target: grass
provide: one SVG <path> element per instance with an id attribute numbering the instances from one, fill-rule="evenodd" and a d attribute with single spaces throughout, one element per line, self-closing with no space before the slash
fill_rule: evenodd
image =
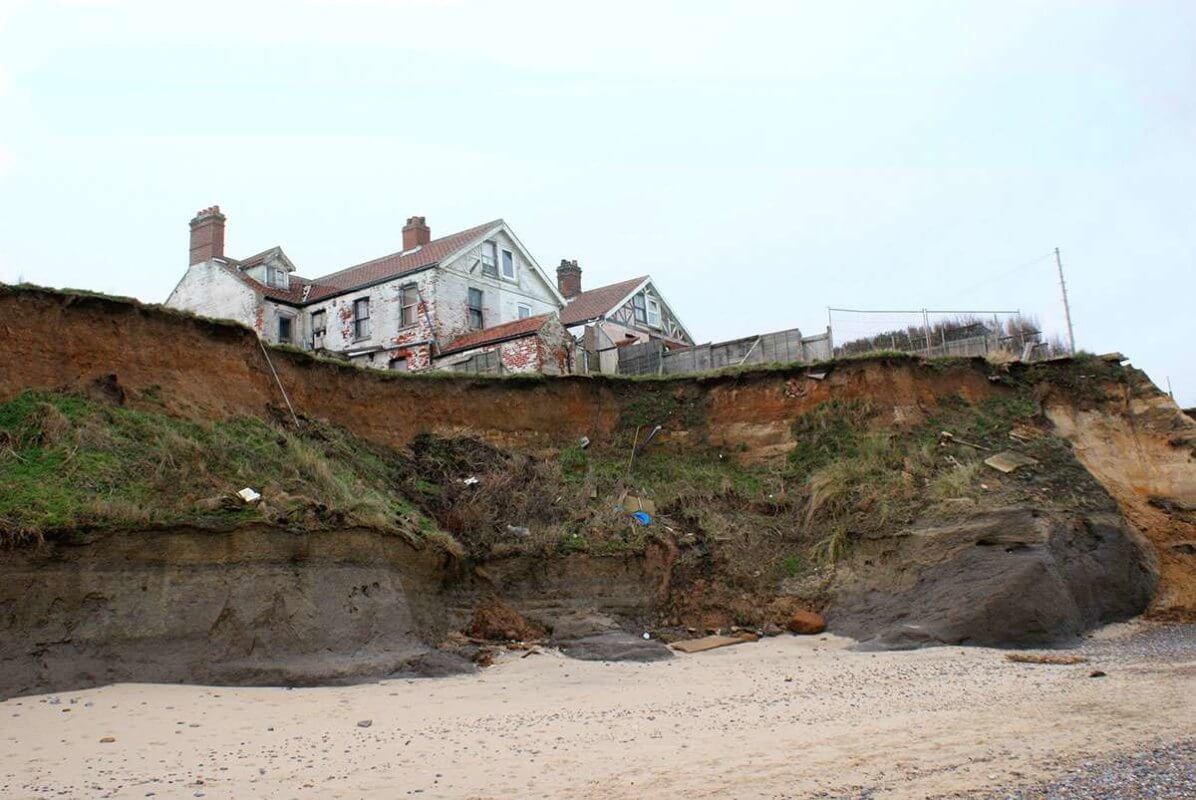
<path id="1" fill-rule="evenodd" d="M 12 541 L 64 530 L 184 525 L 221 530 L 256 521 L 300 531 L 362 526 L 421 538 L 456 556 L 481 559 L 533 553 L 609 555 L 640 552 L 662 536 L 674 535 L 696 558 L 693 570 L 718 569 L 749 586 L 757 576 L 791 577 L 844 558 L 861 535 L 896 533 L 923 518 L 967 507 L 948 502 L 966 497 L 981 509 L 1005 502 L 1065 503 L 1072 508 L 1103 508 L 1112 502 L 1076 461 L 1066 442 L 1047 433 L 1035 387 L 1014 374 L 1010 388 L 977 403 L 945 395 L 918 420 L 894 425 L 887 407 L 858 400 L 831 400 L 810 410 L 792 425 L 794 448 L 783 462 L 741 463 L 730 454 L 702 444 L 705 408 L 696 392 L 669 385 L 648 385 L 626 405 L 614 435 L 584 448 L 574 442 L 551 452 L 527 453 L 500 449 L 473 438 L 418 437 L 404 453 L 370 444 L 331 426 L 302 420 L 299 427 L 246 418 L 198 422 L 168 416 L 150 388 L 137 396 L 138 409 L 116 406 L 83 395 L 29 392 L 0 405 L 0 534 Z M 634 427 L 672 421 L 697 434 L 679 443 L 662 436 L 628 460 Z M 983 457 L 1010 447 L 1040 460 L 1042 467 L 999 477 L 982 465 Z M 634 525 L 619 503 L 626 493 L 651 499 L 657 508 L 651 526 Z M 263 503 L 249 507 L 231 494 L 246 485 L 263 493 Z M 940 431 L 951 431 L 956 441 L 940 444 Z"/>
<path id="2" fill-rule="evenodd" d="M 382 452 L 365 446 L 338 430 L 308 423 L 299 431 L 281 428 L 257 419 L 235 418 L 202 424 L 151 412 L 118 407 L 73 394 L 26 392 L 0 406 L 0 534 L 14 540 L 49 532 L 85 528 L 121 528 L 188 524 L 208 528 L 226 528 L 256 520 L 303 530 L 355 525 L 391 531 L 419 531 L 418 509 L 390 488 L 401 465 Z M 246 485 L 263 493 L 262 503 L 248 506 L 231 495 Z"/>

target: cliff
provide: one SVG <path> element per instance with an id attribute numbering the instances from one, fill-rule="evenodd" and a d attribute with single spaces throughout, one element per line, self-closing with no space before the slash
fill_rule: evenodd
<path id="1" fill-rule="evenodd" d="M 11 540 L 3 562 L 6 692 L 120 679 L 298 682 L 347 679 L 405 669 L 489 602 L 508 602 L 545 630 L 562 629 L 570 615 L 598 613 L 674 636 L 694 629 L 779 623 L 799 607 L 825 610 L 831 626 L 875 645 L 1055 643 L 1139 611 L 1173 619 L 1196 616 L 1196 425 L 1138 371 L 1094 357 L 1031 365 L 883 356 L 805 367 L 792 365 L 677 378 L 536 377 L 480 378 L 369 372 L 285 348 L 262 348 L 249 329 L 118 299 L 24 287 L 0 287 L 6 345 L 0 363 L 0 525 Z M 984 458 L 1010 449 L 1037 462 L 1007 475 L 984 465 Z M 248 508 L 229 496 L 246 484 L 262 491 L 262 503 Z M 629 503 L 653 509 L 648 528 L 631 524 Z"/>

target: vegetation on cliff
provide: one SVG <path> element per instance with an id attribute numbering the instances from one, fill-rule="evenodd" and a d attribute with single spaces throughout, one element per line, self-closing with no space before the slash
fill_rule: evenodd
<path id="1" fill-rule="evenodd" d="M 383 452 L 332 427 L 309 425 L 298 431 L 255 418 L 197 421 L 115 405 L 80 394 L 28 392 L 0 405 L 0 532 L 13 541 L 49 532 L 85 528 L 130 528 L 181 525 L 221 529 L 258 521 L 305 530 L 359 525 L 384 530 L 418 530 L 427 524 L 415 508 L 391 488 L 395 484 L 394 465 Z M 247 504 L 233 494 L 245 486 L 263 493 L 261 503 Z"/>
<path id="2" fill-rule="evenodd" d="M 676 541 L 699 563 L 727 562 L 722 572 L 739 576 L 746 585 L 764 579 L 794 578 L 841 557 L 856 537 L 898 531 L 920 519 L 1024 502 L 1040 507 L 1107 508 L 1111 501 L 1042 418 L 1038 398 L 1044 386 L 1094 399 L 1120 367 L 1096 359 L 996 376 L 1007 387 L 977 402 L 946 393 L 934 405 L 897 412 L 879 398 L 834 399 L 816 406 L 794 422 L 788 457 L 754 462 L 748 453 L 722 451 L 706 442 L 707 405 L 694 382 L 631 382 L 624 384 L 617 429 L 602 441 L 531 453 L 500 449 L 473 438 L 419 437 L 403 452 L 366 442 L 326 423 L 236 417 L 222 420 L 186 420 L 155 407 L 152 394 L 139 398 L 135 408 L 92 394 L 28 392 L 0 405 L 0 531 L 13 540 L 63 530 L 184 525 L 221 530 L 255 521 L 302 531 L 356 526 L 434 539 L 456 554 L 482 559 L 518 553 L 635 553 L 662 536 Z M 1010 447 L 1041 462 L 1039 467 L 1002 476 L 982 466 L 983 458 Z M 655 510 L 650 526 L 637 525 L 626 509 L 640 497 Z M 245 485 L 263 493 L 262 502 L 248 505 L 233 494 Z M 937 372 L 975 368 L 968 360 L 934 362 Z M 658 424 L 662 433 L 645 446 L 644 441 Z"/>

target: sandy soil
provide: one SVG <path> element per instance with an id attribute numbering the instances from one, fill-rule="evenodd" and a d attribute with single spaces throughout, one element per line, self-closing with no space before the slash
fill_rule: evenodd
<path id="1" fill-rule="evenodd" d="M 423 681 L 394 680 L 351 687 L 302 689 L 121 685 L 59 695 L 19 698 L 0 703 L 0 797 L 394 798 L 399 797 L 707 798 L 868 797 L 913 798 L 1031 783 L 1078 761 L 1196 736 L 1196 629 L 1189 625 L 1141 647 L 1140 631 L 1110 630 L 1084 647 L 1090 662 L 1073 666 L 1015 665 L 994 650 L 943 648 L 916 652 L 874 654 L 849 651 L 838 637 L 781 637 L 651 664 L 574 662 L 550 651 L 524 658 L 514 653 L 478 675 Z"/>

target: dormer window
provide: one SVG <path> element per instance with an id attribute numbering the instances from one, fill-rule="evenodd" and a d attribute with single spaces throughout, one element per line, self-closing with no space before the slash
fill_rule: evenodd
<path id="1" fill-rule="evenodd" d="M 509 280 L 514 281 L 516 277 L 515 262 L 514 255 L 512 251 L 504 249 L 502 252 L 502 278 Z"/>
<path id="2" fill-rule="evenodd" d="M 482 254 L 481 258 L 482 268 L 482 273 L 496 278 L 498 274 L 497 265 L 497 247 L 494 241 L 484 241 L 482 247 Z"/>
<path id="3" fill-rule="evenodd" d="M 266 267 L 266 285 L 276 288 L 285 289 L 289 289 L 289 274 L 287 270 L 268 265 Z"/>
<path id="4" fill-rule="evenodd" d="M 642 292 L 637 294 L 633 298 L 633 303 L 634 317 L 637 322 L 643 323 L 647 323 L 647 314 L 646 309 L 645 296 Z"/>

